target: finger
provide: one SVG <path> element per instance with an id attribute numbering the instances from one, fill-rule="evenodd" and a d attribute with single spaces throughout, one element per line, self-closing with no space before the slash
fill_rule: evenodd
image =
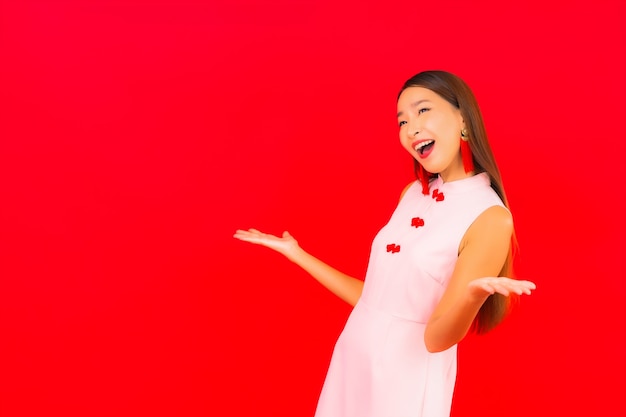
<path id="1" fill-rule="evenodd" d="M 233 237 L 240 240 L 248 242 L 257 243 L 255 242 L 259 239 L 257 237 L 250 235 L 239 234 L 235 234 Z"/>
<path id="2" fill-rule="evenodd" d="M 526 288 L 526 287 L 522 285 L 517 284 L 515 285 L 507 286 L 508 289 L 518 295 L 526 294 L 528 295 L 530 294 L 530 290 Z"/>
<path id="3" fill-rule="evenodd" d="M 483 283 L 479 283 L 480 288 L 481 288 L 485 291 L 490 294 L 494 294 L 495 290 L 493 286 L 490 284 L 486 282 L 481 282 Z"/>
<path id="4" fill-rule="evenodd" d="M 505 286 L 498 283 L 494 283 L 496 284 L 492 284 L 493 288 L 494 288 L 495 292 L 499 293 L 505 296 L 509 296 L 510 295 L 510 291 Z"/>
<path id="5" fill-rule="evenodd" d="M 246 230 L 242 229 L 238 229 L 237 228 L 236 233 L 251 234 L 258 234 L 259 232 L 254 229 L 250 229 Z"/>
<path id="6" fill-rule="evenodd" d="M 533 284 L 528 282 L 523 282 L 525 283 L 519 283 L 518 286 L 524 293 L 529 294 L 531 293 L 531 290 L 533 290 L 537 287 Z"/>
<path id="7" fill-rule="evenodd" d="M 536 289 L 536 285 L 533 282 L 525 280 L 518 280 L 506 277 L 500 277 L 496 278 L 489 278 L 492 280 L 496 280 L 500 284 L 506 286 L 506 287 L 515 291 L 521 290 L 523 293 L 530 294 L 530 291 Z"/>
<path id="8" fill-rule="evenodd" d="M 506 277 L 500 277 L 501 280 L 505 281 L 528 288 L 532 290 L 536 289 L 536 285 L 534 282 L 526 280 L 519 280 Z"/>
<path id="9" fill-rule="evenodd" d="M 244 237 L 249 236 L 249 233 L 245 231 L 241 230 L 237 230 L 234 234 L 233 237 L 237 238 L 241 238 Z"/>
<path id="10" fill-rule="evenodd" d="M 514 287 L 518 294 L 525 294 L 529 295 L 531 294 L 531 290 L 535 289 L 536 287 L 533 283 L 527 282 L 517 282 Z"/>
<path id="11" fill-rule="evenodd" d="M 249 240 L 254 239 L 260 240 L 269 238 L 272 235 L 265 235 L 256 231 L 253 232 L 244 230 L 237 230 L 235 234 L 234 235 L 236 238 L 249 241 Z"/>
<path id="12" fill-rule="evenodd" d="M 268 241 L 270 240 L 265 238 L 254 236 L 241 236 L 243 237 L 238 237 L 239 240 L 253 244 L 261 245 L 264 246 L 271 247 L 272 245 L 271 241 Z"/>
<path id="13" fill-rule="evenodd" d="M 251 232 L 240 230 L 239 230 L 235 232 L 234 237 L 240 239 L 245 239 L 253 237 L 258 235 L 250 233 Z"/>

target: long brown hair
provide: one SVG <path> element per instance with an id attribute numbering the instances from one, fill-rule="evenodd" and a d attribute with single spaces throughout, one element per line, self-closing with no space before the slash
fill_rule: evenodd
<path id="1" fill-rule="evenodd" d="M 405 89 L 411 87 L 423 87 L 436 93 L 454 106 L 460 111 L 468 133 L 469 145 L 472 152 L 475 174 L 486 172 L 490 179 L 492 189 L 496 192 L 506 207 L 509 207 L 502 183 L 501 176 L 489 143 L 481 112 L 475 97 L 468 85 L 456 75 L 443 71 L 424 71 L 407 80 L 398 94 L 398 98 Z M 488 332 L 501 322 L 509 311 L 510 299 L 499 294 L 490 295 L 482 306 L 472 325 L 472 331 L 480 334 Z M 508 256 L 498 276 L 510 276 L 512 272 L 513 250 L 516 245 L 515 238 L 513 234 Z M 422 181 L 421 175 L 426 175 L 428 180 L 436 175 L 425 172 L 416 159 L 414 160 L 416 175 Z"/>

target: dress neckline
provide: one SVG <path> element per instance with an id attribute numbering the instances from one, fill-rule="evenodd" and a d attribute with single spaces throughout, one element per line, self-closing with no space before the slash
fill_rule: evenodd
<path id="1" fill-rule="evenodd" d="M 441 176 L 439 175 L 431 182 L 430 187 L 431 192 L 436 189 L 442 192 L 450 193 L 463 192 L 485 186 L 490 186 L 490 180 L 488 175 L 486 171 L 469 177 L 448 182 L 444 182 Z"/>

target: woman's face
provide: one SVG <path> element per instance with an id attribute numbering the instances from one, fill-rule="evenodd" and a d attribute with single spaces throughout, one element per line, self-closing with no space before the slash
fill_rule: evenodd
<path id="1" fill-rule="evenodd" d="M 460 152 L 460 143 L 461 131 L 465 126 L 459 109 L 454 106 L 433 91 L 422 87 L 409 87 L 402 92 L 397 103 L 399 130 L 399 135 L 402 146 L 429 172 L 440 174 L 444 181 L 451 181 L 467 177 L 463 167 L 462 158 Z"/>

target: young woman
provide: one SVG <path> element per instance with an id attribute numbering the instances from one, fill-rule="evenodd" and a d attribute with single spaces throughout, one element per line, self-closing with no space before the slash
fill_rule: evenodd
<path id="1" fill-rule="evenodd" d="M 498 170 L 488 142 L 479 107 L 469 87 L 458 76 L 442 71 L 427 71 L 410 78 L 401 89 L 397 103 L 400 142 L 414 160 L 417 180 L 406 187 L 388 224 L 383 227 L 373 241 L 367 273 L 364 281 L 345 275 L 304 251 L 287 231 L 280 238 L 254 229 L 237 231 L 234 238 L 268 247 L 281 253 L 308 272 L 324 286 L 354 307 L 336 346 L 318 404 L 316 417 L 438 417 L 449 416 L 456 375 L 456 344 L 472 329 L 481 334 L 490 330 L 504 318 L 510 295 L 528 294 L 536 287 L 532 282 L 510 279 L 513 224 Z"/>

